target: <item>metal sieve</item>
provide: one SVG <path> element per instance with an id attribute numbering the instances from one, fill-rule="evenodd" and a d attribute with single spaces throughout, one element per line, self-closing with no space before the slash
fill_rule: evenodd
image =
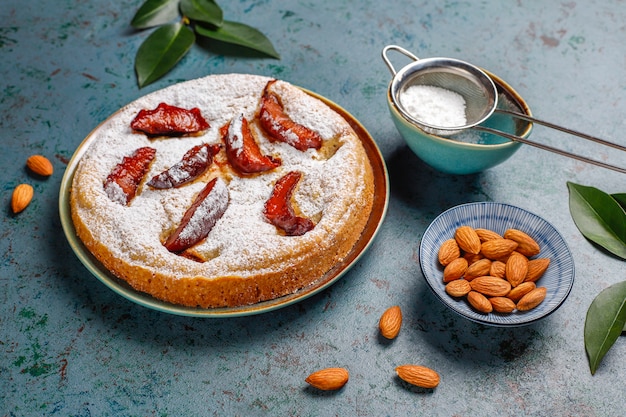
<path id="1" fill-rule="evenodd" d="M 382 57 L 393 76 L 389 88 L 389 94 L 394 105 L 404 118 L 425 132 L 434 135 L 446 137 L 470 129 L 486 132 L 578 160 L 626 174 L 626 169 L 592 159 L 491 128 L 479 126 L 495 112 L 541 125 L 626 152 L 626 146 L 621 145 L 529 116 L 525 114 L 498 108 L 498 93 L 494 82 L 486 72 L 475 66 L 464 61 L 441 57 L 421 59 L 398 45 L 389 45 L 383 48 Z M 403 104 L 401 98 L 408 88 L 415 85 L 439 87 L 461 95 L 465 101 L 466 124 L 458 126 L 437 126 L 426 120 L 421 120 L 409 112 Z M 387 55 L 392 49 L 412 59 L 414 62 L 396 71 Z"/>

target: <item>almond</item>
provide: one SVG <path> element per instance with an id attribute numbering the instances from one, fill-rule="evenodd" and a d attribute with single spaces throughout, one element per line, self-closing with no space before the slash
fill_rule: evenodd
<path id="1" fill-rule="evenodd" d="M 488 240 L 498 239 L 502 239 L 504 237 L 499 234 L 491 230 L 482 228 L 476 228 L 475 231 L 482 243 Z"/>
<path id="2" fill-rule="evenodd" d="M 505 297 L 493 297 L 488 299 L 489 301 L 496 312 L 503 313 L 511 313 L 516 308 L 516 304 L 509 298 Z"/>
<path id="3" fill-rule="evenodd" d="M 458 258 L 449 263 L 445 268 L 443 272 L 443 278 L 444 284 L 454 280 L 461 278 L 465 273 L 468 268 L 468 263 L 466 259 L 462 258 Z"/>
<path id="4" fill-rule="evenodd" d="M 392 306 L 385 311 L 380 318 L 379 323 L 379 329 L 382 336 L 388 339 L 394 339 L 398 334 L 400 330 L 402 322 L 402 312 L 399 306 Z"/>
<path id="5" fill-rule="evenodd" d="M 504 238 L 512 240 L 518 243 L 517 251 L 523 255 L 529 257 L 535 256 L 540 253 L 540 248 L 537 242 L 526 233 L 517 229 L 512 228 L 505 231 Z"/>
<path id="6" fill-rule="evenodd" d="M 505 277 L 505 263 L 501 261 L 492 261 L 490 268 L 489 274 L 487 275 L 503 278 Z"/>
<path id="7" fill-rule="evenodd" d="M 439 373 L 427 367 L 418 365 L 402 365 L 395 368 L 399 377 L 406 382 L 413 385 L 423 388 L 427 388 L 431 389 L 437 387 L 440 381 Z"/>
<path id="8" fill-rule="evenodd" d="M 527 311 L 532 309 L 539 305 L 545 298 L 548 290 L 544 287 L 537 287 L 522 297 L 517 303 L 517 309 L 521 311 Z"/>
<path id="9" fill-rule="evenodd" d="M 481 247 L 481 251 L 483 255 L 487 258 L 494 260 L 500 259 L 508 256 L 517 248 L 518 244 L 517 242 L 507 239 L 493 239 L 482 243 Z"/>
<path id="10" fill-rule="evenodd" d="M 20 184 L 13 190 L 11 202 L 12 211 L 16 214 L 24 210 L 30 203 L 32 199 L 34 194 L 34 190 L 32 186 L 28 184 Z"/>
<path id="11" fill-rule="evenodd" d="M 510 299 L 516 303 L 525 295 L 529 292 L 536 288 L 535 282 L 524 282 L 512 289 L 506 297 Z"/>
<path id="12" fill-rule="evenodd" d="M 492 261 L 486 258 L 483 258 L 471 264 L 467 269 L 464 276 L 466 280 L 470 281 L 477 277 L 490 275 L 489 274 Z"/>
<path id="13" fill-rule="evenodd" d="M 474 254 L 478 254 L 481 248 L 481 244 L 480 240 L 478 236 L 472 227 L 468 226 L 461 226 L 455 230 L 455 238 L 460 248 L 466 252 Z"/>
<path id="14" fill-rule="evenodd" d="M 468 265 L 472 265 L 473 263 L 477 262 L 482 259 L 484 259 L 484 256 L 481 254 L 464 253 L 463 256 L 468 262 Z"/>
<path id="15" fill-rule="evenodd" d="M 50 176 L 53 174 L 54 170 L 52 163 L 43 155 L 32 155 L 27 159 L 26 164 L 29 169 L 34 173 L 43 176 Z"/>
<path id="16" fill-rule="evenodd" d="M 446 266 L 455 259 L 459 258 L 461 256 L 459 247 L 455 239 L 449 239 L 444 241 L 440 247 L 438 253 L 438 259 L 441 265 L 445 267 Z"/>
<path id="17" fill-rule="evenodd" d="M 458 279 L 448 283 L 445 287 L 445 291 L 452 297 L 462 297 L 466 295 L 471 291 L 471 287 L 468 281 L 462 279 Z"/>
<path id="18" fill-rule="evenodd" d="M 523 255 L 516 251 L 514 251 L 508 259 L 505 265 L 505 276 L 513 288 L 525 281 L 528 269 L 528 259 Z"/>
<path id="19" fill-rule="evenodd" d="M 489 313 L 493 311 L 493 307 L 489 300 L 482 294 L 478 292 L 474 291 L 470 291 L 467 295 L 467 299 L 470 305 L 480 312 L 485 314 Z"/>
<path id="20" fill-rule="evenodd" d="M 316 388 L 322 390 L 336 390 L 342 388 L 347 382 L 349 378 L 349 372 L 344 368 L 327 368 L 315 372 L 308 376 L 305 380 L 307 383 Z"/>
<path id="21" fill-rule="evenodd" d="M 544 274 L 548 267 L 550 263 L 550 258 L 538 258 L 536 259 L 529 260 L 528 265 L 528 271 L 526 276 L 525 281 L 536 282 Z"/>
<path id="22" fill-rule="evenodd" d="M 501 278 L 488 276 L 484 276 L 473 279 L 470 283 L 472 290 L 480 293 L 484 295 L 492 297 L 503 296 L 507 295 L 511 289 L 511 284 L 507 281 Z"/>

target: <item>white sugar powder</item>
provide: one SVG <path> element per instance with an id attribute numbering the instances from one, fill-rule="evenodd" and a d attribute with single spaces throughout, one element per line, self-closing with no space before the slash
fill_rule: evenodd
<path id="1" fill-rule="evenodd" d="M 466 103 L 463 97 L 458 93 L 439 87 L 424 85 L 413 85 L 406 89 L 400 96 L 400 100 L 401 104 L 404 108 L 412 117 L 429 125 L 444 127 L 451 127 L 462 126 L 466 124 L 466 118 L 465 113 Z"/>

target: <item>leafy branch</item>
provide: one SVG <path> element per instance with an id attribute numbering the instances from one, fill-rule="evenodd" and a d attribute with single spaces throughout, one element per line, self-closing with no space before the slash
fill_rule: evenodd
<path id="1" fill-rule="evenodd" d="M 626 260 L 626 194 L 607 194 L 597 189 L 568 182 L 570 211 L 573 219 L 580 232 L 588 239 L 620 258 Z M 626 328 L 626 281 L 622 281 L 603 290 L 592 302 L 587 312 L 584 331 L 585 348 L 588 356 L 591 374 L 594 374 L 603 358 Z"/>
<path id="2" fill-rule="evenodd" d="M 258 30 L 245 24 L 224 20 L 222 10 L 214 0 L 147 0 L 140 7 L 131 21 L 133 27 L 140 30 L 158 27 L 143 42 L 138 49 L 135 60 L 135 70 L 139 87 L 141 88 L 159 79 L 173 69 L 176 65 L 189 51 L 194 44 L 203 38 L 238 46 L 258 52 L 264 56 L 281 59 L 271 42 Z"/>

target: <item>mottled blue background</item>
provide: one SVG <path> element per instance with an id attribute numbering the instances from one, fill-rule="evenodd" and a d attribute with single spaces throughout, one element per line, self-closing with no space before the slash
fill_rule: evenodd
<path id="1" fill-rule="evenodd" d="M 554 2 L 524 1 L 292 1 L 250 0 L 220 1 L 227 19 L 257 27 L 272 40 L 281 60 L 223 56 L 196 46 L 174 71 L 156 83 L 138 90 L 133 69 L 135 51 L 149 32 L 135 33 L 128 24 L 141 1 L 63 0 L 4 0 L 0 12 L 0 127 L 3 204 L 0 245 L 3 256 L 0 272 L 0 416 L 251 416 L 255 415 L 332 416 L 384 416 L 413 415 L 446 416 L 610 416 L 623 414 L 626 343 L 622 336 L 592 377 L 583 345 L 584 314 L 596 294 L 609 285 L 626 279 L 624 262 L 603 253 L 584 239 L 573 224 L 568 208 L 567 180 L 597 187 L 609 193 L 626 192 L 625 176 L 525 146 L 508 161 L 484 173 L 461 177 L 437 173 L 412 155 L 391 123 L 384 99 L 391 75 L 379 56 L 383 47 L 394 42 L 421 56 L 447 56 L 470 61 L 499 75 L 519 91 L 539 117 L 625 143 L 626 71 L 626 4 L 623 0 Z M 81 265 L 64 238 L 58 215 L 58 189 L 67 162 L 88 132 L 120 107 L 142 95 L 173 83 L 212 74 L 232 72 L 255 73 L 281 78 L 325 96 L 350 111 L 373 135 L 389 167 L 391 194 L 387 219 L 371 248 L 351 272 L 327 290 L 296 305 L 263 315 L 220 320 L 171 316 L 138 306 L 108 290 Z M 576 280 L 570 297 L 557 312 L 538 324 L 516 329 L 488 328 L 463 320 L 440 304 L 424 283 L 417 257 L 420 238 L 427 225 L 446 208 L 469 201 L 501 201 L 525 208 L 549 220 L 568 241 L 576 262 Z M 537 126 L 531 138 L 607 161 L 626 165 L 624 156 Z M 408 386 L 396 379 L 394 367 L 408 362 L 436 368 L 442 383 L 433 391 Z M 321 393 L 308 387 L 304 380 L 312 371 L 329 366 L 348 367 L 351 381 L 339 392 Z M 404 325 L 396 341 L 381 340 L 376 328 L 380 313 L 395 303 L 403 307 Z M 35 198 L 23 213 L 13 216 L 9 208 L 12 189 L 23 181 L 35 186 Z M 49 179 L 35 178 L 25 170 L 25 159 L 38 152 L 51 158 L 56 171 Z"/>

